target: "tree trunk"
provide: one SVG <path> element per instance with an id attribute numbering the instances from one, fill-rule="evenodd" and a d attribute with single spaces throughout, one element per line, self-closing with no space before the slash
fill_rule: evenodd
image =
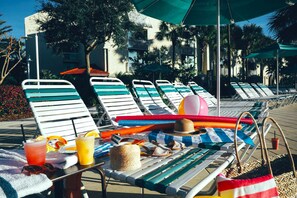
<path id="1" fill-rule="evenodd" d="M 230 27 L 230 25 L 226 26 L 228 27 L 228 85 L 230 84 L 231 78 L 231 45 L 230 47 L 231 43 L 229 42 L 231 42 Z"/>
<path id="2" fill-rule="evenodd" d="M 242 79 L 240 80 L 244 81 L 245 75 L 245 71 L 246 59 L 244 58 L 242 58 Z M 245 57 L 245 53 L 246 55 L 245 51 L 242 51 L 242 57 Z"/>
<path id="3" fill-rule="evenodd" d="M 90 53 L 92 52 L 85 52 L 85 60 L 87 72 L 87 73 L 90 77 L 91 68 L 90 61 Z"/>
<path id="4" fill-rule="evenodd" d="M 196 55 L 197 71 L 197 75 L 202 72 L 202 51 L 200 47 L 198 34 L 195 35 L 196 39 L 195 38 L 196 42 Z"/>
<path id="5" fill-rule="evenodd" d="M 175 49 L 176 43 L 173 39 L 172 44 L 172 68 L 176 67 L 175 66 L 175 57 L 176 59 L 175 53 Z"/>
<path id="6" fill-rule="evenodd" d="M 263 69 L 264 69 L 263 65 L 263 61 L 261 61 L 260 64 L 260 76 L 262 80 L 262 83 L 264 83 L 263 76 Z"/>

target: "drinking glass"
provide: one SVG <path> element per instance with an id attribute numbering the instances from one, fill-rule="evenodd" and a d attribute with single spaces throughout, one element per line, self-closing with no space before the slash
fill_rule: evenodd
<path id="1" fill-rule="evenodd" d="M 46 145 L 46 139 L 42 140 L 35 140 L 31 139 L 33 140 L 27 140 L 27 142 L 23 142 L 24 146 L 25 155 L 27 160 L 27 163 L 30 165 L 37 165 L 41 166 L 45 164 L 46 156 L 46 150 L 47 152 Z"/>
<path id="2" fill-rule="evenodd" d="M 89 136 L 91 137 L 77 137 L 76 140 L 76 145 L 78 157 L 79 163 L 82 165 L 88 165 L 93 163 L 94 159 L 93 154 L 94 156 L 94 144 L 95 140 L 94 136 Z"/>

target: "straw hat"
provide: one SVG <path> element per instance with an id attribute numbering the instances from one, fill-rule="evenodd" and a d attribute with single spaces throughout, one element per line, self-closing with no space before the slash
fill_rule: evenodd
<path id="1" fill-rule="evenodd" d="M 191 120 L 187 119 L 180 119 L 182 120 L 177 120 L 174 125 L 174 128 L 173 132 L 165 132 L 172 135 L 181 136 L 188 136 L 201 133 L 198 131 L 200 130 L 195 130 L 194 125 L 194 124 Z"/>

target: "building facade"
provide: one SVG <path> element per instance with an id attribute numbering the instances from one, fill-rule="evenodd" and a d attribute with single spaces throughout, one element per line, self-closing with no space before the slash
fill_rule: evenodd
<path id="1" fill-rule="evenodd" d="M 139 53 L 163 46 L 168 47 L 172 44 L 170 41 L 158 41 L 154 38 L 159 29 L 160 21 L 140 14 L 135 12 L 129 13 L 129 19 L 143 26 L 143 30 L 145 37 L 141 39 L 134 39 L 129 32 L 127 33 L 128 41 L 126 49 L 119 49 L 115 47 L 113 41 L 109 41 L 104 44 L 97 47 L 91 54 L 90 63 L 98 69 L 108 72 L 110 76 L 114 76 L 115 74 L 120 72 L 125 73 L 131 71 L 131 61 L 129 61 L 129 57 L 135 57 Z M 43 19 L 47 16 L 43 13 L 36 13 L 25 18 L 26 51 L 28 57 L 31 61 L 29 62 L 30 70 L 30 78 L 37 78 L 37 68 L 39 64 L 39 71 L 45 70 L 49 70 L 54 74 L 58 74 L 63 71 L 77 67 L 81 68 L 85 66 L 84 52 L 82 48 L 75 52 L 64 52 L 61 54 L 56 54 L 52 49 L 47 47 L 45 38 L 44 37 L 44 32 L 38 31 L 39 27 L 35 20 L 39 19 Z"/>

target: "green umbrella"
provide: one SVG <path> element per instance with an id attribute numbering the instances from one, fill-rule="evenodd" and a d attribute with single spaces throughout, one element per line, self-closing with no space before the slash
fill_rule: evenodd
<path id="1" fill-rule="evenodd" d="M 141 13 L 167 22 L 176 24 L 199 25 L 217 25 L 217 101 L 218 99 L 217 106 L 218 116 L 220 113 L 220 38 L 220 24 L 227 24 L 239 21 L 242 21 L 260 16 L 271 12 L 289 5 L 294 4 L 297 0 L 132 0 L 137 10 Z"/>
<path id="2" fill-rule="evenodd" d="M 277 64 L 277 70 L 276 68 L 277 74 L 277 79 L 276 77 L 277 84 L 277 96 L 279 93 L 279 63 L 278 61 L 279 57 L 283 57 L 296 56 L 297 54 L 297 45 L 286 45 L 278 43 L 276 43 L 274 44 L 269 46 L 256 52 L 252 53 L 245 57 L 246 58 L 276 58 Z"/>
<path id="3" fill-rule="evenodd" d="M 151 63 L 153 64 L 149 64 L 144 66 L 140 68 L 140 70 L 148 72 L 151 72 L 153 75 L 153 83 L 155 79 L 155 73 L 159 73 L 161 76 L 161 73 L 167 73 L 171 71 L 171 70 L 168 65 L 163 65 L 156 63 Z"/>

